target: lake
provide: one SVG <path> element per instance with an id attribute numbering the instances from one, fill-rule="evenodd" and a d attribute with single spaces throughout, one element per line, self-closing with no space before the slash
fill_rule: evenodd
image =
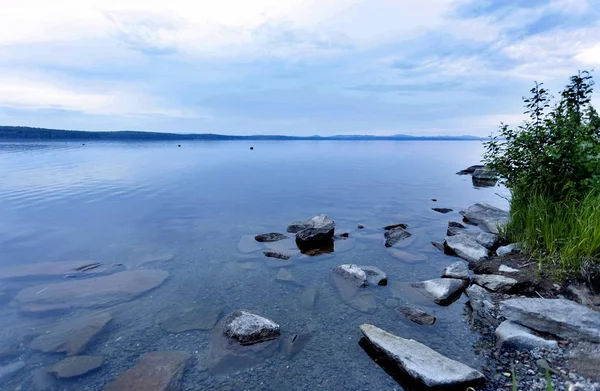
<path id="1" fill-rule="evenodd" d="M 448 221 L 460 221 L 459 210 L 481 201 L 507 209 L 504 187 L 475 188 L 470 177 L 454 173 L 479 162 L 484 148 L 479 141 L 263 141 L 187 142 L 56 142 L 0 143 L 0 367 L 17 364 L 18 368 L 0 379 L 2 389 L 41 390 L 100 390 L 135 364 L 143 353 L 177 349 L 193 356 L 182 380 L 182 390 L 402 390 L 401 386 L 359 347 L 361 323 L 370 323 L 402 337 L 415 339 L 448 356 L 481 370 L 484 360 L 478 353 L 479 336 L 470 326 L 465 296 L 449 306 L 439 306 L 407 288 L 406 283 L 439 277 L 444 268 L 457 260 L 432 247 L 431 240 L 443 241 Z M 45 369 L 63 359 L 66 353 L 39 349 L 41 333 L 88 315 L 109 313 L 112 320 L 80 349 L 79 354 L 104 357 L 103 366 L 78 378 L 58 380 Z M 270 349 L 233 359 L 216 360 L 212 324 L 237 309 L 246 309 L 279 323 L 282 335 Z M 287 224 L 323 213 L 335 220 L 337 233 L 349 232 L 349 239 L 335 241 L 333 252 L 312 256 L 299 253 L 291 239 L 273 243 L 256 243 L 254 235 L 270 232 L 286 232 Z M 388 286 L 368 287 L 376 306 L 363 313 L 343 300 L 332 279 L 332 268 L 341 264 L 374 265 L 388 273 Z M 420 326 L 399 315 L 393 307 L 404 302 L 422 309 L 438 318 L 432 326 Z M 412 236 L 390 250 L 383 245 L 383 225 L 406 223 Z M 109 290 L 114 274 L 151 270 L 151 278 Z M 266 249 L 291 254 L 289 262 L 263 256 Z M 291 273 L 293 281 L 276 280 L 280 268 Z M 190 322 L 202 323 L 204 328 L 176 332 Z M 77 294 L 93 289 L 107 289 L 106 296 Z M 394 249 L 411 254 L 415 259 L 398 259 Z M 453 208 L 454 212 L 443 214 L 432 211 L 432 207 Z M 300 336 L 301 343 L 289 348 L 294 335 Z"/>

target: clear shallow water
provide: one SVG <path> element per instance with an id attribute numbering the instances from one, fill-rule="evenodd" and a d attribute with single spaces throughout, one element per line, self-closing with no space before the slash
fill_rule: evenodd
<path id="1" fill-rule="evenodd" d="M 183 377 L 183 389 L 275 389 L 298 390 L 328 389 L 397 390 L 402 388 L 366 355 L 359 345 L 359 324 L 368 322 L 401 336 L 415 339 L 451 357 L 476 367 L 483 365 L 473 346 L 478 338 L 469 327 L 463 299 L 445 308 L 398 288 L 399 283 L 439 277 L 443 268 L 456 260 L 431 247 L 430 240 L 442 240 L 449 220 L 459 220 L 458 210 L 481 200 L 505 208 L 506 201 L 494 194 L 505 189 L 472 187 L 470 176 L 455 176 L 455 172 L 478 162 L 483 151 L 480 142 L 253 142 L 254 152 L 248 142 L 185 142 L 180 149 L 173 142 L 113 143 L 0 143 L 0 270 L 42 262 L 89 260 L 117 266 L 113 270 L 158 269 L 169 271 L 170 277 L 156 289 L 111 309 L 114 319 L 83 353 L 105 357 L 105 365 L 99 370 L 78 379 L 58 381 L 43 375 L 43 368 L 62 359 L 65 355 L 41 353 L 27 347 L 43 326 L 89 312 L 83 308 L 59 314 L 34 315 L 22 313 L 12 300 L 25 287 L 64 281 L 64 277 L 0 280 L 3 301 L 0 305 L 0 348 L 17 349 L 18 355 L 1 361 L 0 366 L 24 359 L 26 367 L 9 379 L 0 379 L 0 385 L 10 389 L 100 389 L 134 364 L 141 354 L 157 350 L 183 350 L 193 354 L 192 364 Z M 244 307 L 274 320 L 282 326 L 283 338 L 294 333 L 313 333 L 305 347 L 291 359 L 279 350 L 251 367 L 210 371 L 207 358 L 212 336 L 210 331 L 191 331 L 172 335 L 158 325 L 165 319 L 182 311 L 217 307 L 225 313 Z M 283 283 L 274 279 L 278 271 L 261 253 L 244 245 L 245 236 L 268 232 L 285 232 L 286 224 L 324 213 L 335 219 L 338 233 L 350 232 L 350 240 L 336 242 L 335 252 L 313 258 L 294 253 L 289 268 L 297 284 Z M 390 286 L 370 288 L 376 296 L 377 310 L 370 314 L 359 312 L 343 303 L 333 283 L 330 269 L 343 262 L 378 266 L 388 274 Z M 383 225 L 406 222 L 413 237 L 399 249 L 427 257 L 426 261 L 407 263 L 393 257 L 383 245 Z M 383 304 L 395 295 L 439 318 L 433 326 L 427 327 L 408 322 Z M 300 302 L 304 290 L 313 288 L 319 291 L 314 309 L 304 309 Z M 455 212 L 445 215 L 430 211 L 433 206 L 455 208 Z M 288 246 L 286 242 L 269 246 L 277 250 Z M 363 231 L 356 228 L 359 223 L 367 226 Z"/>

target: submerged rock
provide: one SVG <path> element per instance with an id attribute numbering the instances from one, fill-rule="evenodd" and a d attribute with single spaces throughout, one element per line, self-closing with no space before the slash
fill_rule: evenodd
<path id="1" fill-rule="evenodd" d="M 537 331 L 551 334 L 562 338 L 569 339 L 596 342 L 600 342 L 600 313 L 574 302 L 563 299 L 519 298 L 503 300 L 500 304 L 501 314 L 507 319 Z"/>
<path id="2" fill-rule="evenodd" d="M 99 334 L 112 319 L 111 315 L 107 313 L 93 313 L 72 319 L 53 325 L 42 334 L 31 341 L 30 348 L 48 353 L 57 353 L 64 352 L 69 356 L 76 355 L 84 351 L 87 345 L 95 336 Z"/>
<path id="3" fill-rule="evenodd" d="M 274 258 L 284 260 L 288 260 L 290 259 L 290 255 L 285 254 L 277 252 L 267 251 L 263 251 L 263 253 L 266 257 L 270 258 Z"/>
<path id="4" fill-rule="evenodd" d="M 40 285 L 23 289 L 17 295 L 14 300 L 25 312 L 40 312 L 54 310 L 64 310 L 76 308 L 105 307 L 128 301 L 160 285 L 168 276 L 168 271 L 147 269 L 119 272 L 111 275 L 71 281 L 54 284 Z"/>
<path id="5" fill-rule="evenodd" d="M 318 295 L 318 289 L 316 288 L 308 288 L 302 293 L 301 298 L 301 306 L 305 309 L 310 310 L 314 308 Z"/>
<path id="6" fill-rule="evenodd" d="M 295 282 L 294 278 L 292 274 L 289 270 L 281 268 L 278 272 L 275 278 L 278 281 L 284 282 L 288 282 L 292 283 Z"/>
<path id="7" fill-rule="evenodd" d="M 136 363 L 133 367 L 120 376 L 112 383 L 107 386 L 103 391 L 145 391 L 149 390 L 158 391 L 172 391 L 179 390 L 182 377 L 185 370 L 191 357 L 190 353 L 179 351 L 163 351 L 144 354 Z"/>
<path id="8" fill-rule="evenodd" d="M 333 269 L 333 280 L 343 302 L 356 310 L 367 313 L 374 313 L 377 308 L 374 293 L 362 289 L 368 285 L 366 273 L 356 265 L 341 265 Z"/>
<path id="9" fill-rule="evenodd" d="M 387 250 L 389 254 L 398 259 L 404 262 L 411 263 L 416 263 L 424 261 L 428 260 L 427 259 L 426 257 L 420 254 L 415 254 L 409 253 L 398 249 L 392 248 L 390 248 Z"/>
<path id="10" fill-rule="evenodd" d="M 200 306 L 196 307 L 179 310 L 180 312 L 169 317 L 160 324 L 160 327 L 164 330 L 170 333 L 179 333 L 192 330 L 211 330 L 218 321 L 222 313 L 222 309 L 218 307 L 206 306 Z"/>
<path id="11" fill-rule="evenodd" d="M 103 365 L 104 360 L 102 357 L 92 356 L 72 356 L 66 358 L 59 362 L 47 368 L 47 372 L 53 374 L 59 379 L 79 377 L 99 368 Z"/>
<path id="12" fill-rule="evenodd" d="M 383 286 L 387 285 L 387 276 L 385 272 L 378 268 L 374 266 L 358 266 L 365 272 L 367 279 L 368 283 L 374 285 L 379 285 Z"/>
<path id="13" fill-rule="evenodd" d="M 334 274 L 342 277 L 346 280 L 359 287 L 363 287 L 368 285 L 367 275 L 365 271 L 360 267 L 356 265 L 352 264 L 345 264 L 337 266 L 333 270 Z"/>
<path id="14" fill-rule="evenodd" d="M 5 382 L 7 381 L 17 373 L 21 371 L 25 366 L 25 362 L 23 361 L 18 361 L 2 366 L 0 366 L 0 380 L 1 382 Z"/>
<path id="15" fill-rule="evenodd" d="M 425 325 L 433 325 L 437 319 L 435 317 L 425 312 L 415 308 L 407 306 L 398 306 L 397 311 L 412 321 L 418 324 Z"/>
<path id="16" fill-rule="evenodd" d="M 495 234 L 499 233 L 498 228 L 506 225 L 509 220 L 509 212 L 484 203 L 478 203 L 471 206 L 465 211 L 460 212 L 466 220 L 472 223 L 477 224 L 483 227 L 488 231 Z"/>
<path id="17" fill-rule="evenodd" d="M 471 263 L 479 262 L 487 258 L 489 254 L 487 249 L 478 243 L 472 238 L 466 235 L 456 235 L 452 236 L 447 236 L 445 240 L 445 248 L 449 249 L 459 257 Z"/>
<path id="18" fill-rule="evenodd" d="M 385 243 L 385 247 L 391 247 L 398 242 L 411 236 L 412 235 L 403 228 L 399 226 L 400 227 L 393 228 L 389 230 L 384 233 Z"/>
<path id="19" fill-rule="evenodd" d="M 484 382 L 485 378 L 481 373 L 466 365 L 450 359 L 430 348 L 414 340 L 401 338 L 369 324 L 364 324 L 360 326 L 363 334 L 373 348 L 406 374 L 428 387 L 463 387 L 479 385 Z"/>
<path id="20" fill-rule="evenodd" d="M 312 337 L 312 333 L 308 332 L 304 332 L 306 333 L 294 334 L 290 337 L 285 339 L 283 345 L 283 350 L 285 355 L 288 359 L 293 357 L 301 351 L 308 343 Z"/>
<path id="21" fill-rule="evenodd" d="M 437 212 L 440 213 L 445 214 L 449 213 L 453 211 L 453 209 L 447 208 L 432 208 L 432 210 Z"/>
<path id="22" fill-rule="evenodd" d="M 512 278 L 507 277 L 500 275 L 493 275 L 475 275 L 474 280 L 475 283 L 483 287 L 495 292 L 505 292 L 510 290 L 518 281 Z"/>
<path id="23" fill-rule="evenodd" d="M 454 278 L 466 280 L 470 279 L 469 269 L 465 263 L 461 261 L 458 261 L 445 268 L 441 276 L 443 278 Z"/>
<path id="24" fill-rule="evenodd" d="M 0 269 L 0 279 L 21 278 L 59 276 L 85 272 L 103 265 L 100 263 L 88 260 L 82 260 L 80 261 L 43 262 L 39 263 L 27 264 Z"/>
<path id="25" fill-rule="evenodd" d="M 249 345 L 277 338 L 280 334 L 280 326 L 267 318 L 254 314 L 244 310 L 234 311 L 226 320 L 224 327 L 224 333 L 228 338 L 236 341 L 243 345 Z"/>
<path id="26" fill-rule="evenodd" d="M 263 234 L 255 236 L 255 240 L 258 242 L 274 242 L 289 238 L 285 235 L 280 233 L 265 233 L 267 234 Z"/>
<path id="27" fill-rule="evenodd" d="M 439 250 L 444 252 L 445 251 L 444 244 L 440 242 L 435 241 L 431 241 L 431 244 L 436 248 Z"/>
<path id="28" fill-rule="evenodd" d="M 506 320 L 499 325 L 496 330 L 495 333 L 498 345 L 503 349 L 507 349 L 530 350 L 536 348 L 555 349 L 559 346 L 556 341 L 547 340 L 537 336 L 529 329 L 513 322 Z"/>
<path id="29" fill-rule="evenodd" d="M 424 295 L 430 298 L 437 304 L 443 305 L 447 304 L 457 297 L 468 284 L 467 281 L 450 278 L 440 278 L 420 282 L 416 282 L 409 284 L 414 288 L 420 291 Z"/>

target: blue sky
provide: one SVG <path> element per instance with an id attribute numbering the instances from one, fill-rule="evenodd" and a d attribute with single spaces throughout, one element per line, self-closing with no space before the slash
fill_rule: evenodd
<path id="1" fill-rule="evenodd" d="M 578 69 L 600 68 L 600 0 L 221 0 L 217 2 L 202 0 L 19 0 L 0 12 L 0 124 L 93 130 L 127 129 L 193 133 L 322 135 L 341 134 L 488 135 L 501 121 L 517 125 L 522 119 L 520 99 L 537 79 L 556 93 Z"/>

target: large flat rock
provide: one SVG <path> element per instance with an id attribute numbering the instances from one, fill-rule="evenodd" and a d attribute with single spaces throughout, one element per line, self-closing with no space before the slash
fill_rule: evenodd
<path id="1" fill-rule="evenodd" d="M 464 280 L 451 278 L 440 278 L 419 282 L 410 283 L 412 287 L 417 289 L 424 295 L 432 299 L 437 304 L 444 305 L 449 303 L 461 293 L 463 289 L 467 287 L 468 282 Z"/>
<path id="2" fill-rule="evenodd" d="M 499 234 L 499 228 L 507 224 L 509 220 L 509 212 L 485 203 L 478 203 L 473 205 L 466 210 L 460 212 L 469 222 L 477 224 L 488 231 L 495 234 Z"/>
<path id="3" fill-rule="evenodd" d="M 432 349 L 412 339 L 401 338 L 369 324 L 364 324 L 359 327 L 365 337 L 375 349 L 409 376 L 429 387 L 465 387 L 482 383 L 486 379 L 480 372 L 466 365 L 446 357 Z"/>
<path id="4" fill-rule="evenodd" d="M 106 387 L 104 391 L 176 391 L 180 390 L 181 379 L 191 357 L 190 353 L 178 351 L 164 351 L 150 353 L 143 355 L 132 368 L 127 371 Z"/>
<path id="5" fill-rule="evenodd" d="M 101 367 L 104 361 L 103 357 L 91 356 L 72 356 L 66 358 L 59 362 L 47 368 L 48 373 L 54 374 L 58 379 L 72 378 L 82 376 Z"/>
<path id="6" fill-rule="evenodd" d="M 97 262 L 88 260 L 83 260 L 79 261 L 70 261 L 48 262 L 35 263 L 31 264 L 26 264 L 0 269 L 0 279 L 35 277 L 46 277 L 67 275 L 88 270 L 101 266 L 101 264 Z"/>
<path id="7" fill-rule="evenodd" d="M 475 275 L 474 280 L 476 284 L 495 292 L 505 292 L 510 290 L 514 286 L 519 282 L 515 279 L 511 278 L 500 275 L 486 274 L 481 274 L 479 275 Z"/>
<path id="8" fill-rule="evenodd" d="M 530 329 L 510 321 L 506 320 L 498 326 L 495 332 L 497 343 L 502 349 L 517 349 L 530 350 L 535 348 L 556 349 L 558 345 L 556 341 L 547 340 L 536 335 Z"/>
<path id="9" fill-rule="evenodd" d="M 46 329 L 42 329 L 43 334 L 33 339 L 30 344 L 30 348 L 44 352 L 51 353 L 57 353 L 64 352 L 69 356 L 78 354 L 84 351 L 87 345 L 95 336 L 99 334 L 112 319 L 111 315 L 107 313 L 92 313 L 58 323 Z"/>
<path id="10" fill-rule="evenodd" d="M 500 304 L 501 315 L 507 319 L 532 329 L 567 339 L 596 342 L 600 342 L 600 313 L 572 301 L 561 299 L 521 298 L 503 300 Z"/>
<path id="11" fill-rule="evenodd" d="M 467 235 L 454 235 L 445 237 L 445 247 L 449 248 L 453 252 L 459 257 L 470 263 L 477 263 L 487 258 L 489 254 L 488 250 L 473 238 Z"/>
<path id="12" fill-rule="evenodd" d="M 106 276 L 71 281 L 54 284 L 38 285 L 21 290 L 14 299 L 14 303 L 20 306 L 25 312 L 40 312 L 54 310 L 65 310 L 75 308 L 93 308 L 109 306 L 128 301 L 160 285 L 170 275 L 165 270 L 144 270 L 125 271 Z"/>
<path id="13" fill-rule="evenodd" d="M 401 226 L 398 227 L 387 230 L 384 234 L 384 245 L 388 248 L 393 246 L 397 243 L 408 238 L 412 235 Z"/>

